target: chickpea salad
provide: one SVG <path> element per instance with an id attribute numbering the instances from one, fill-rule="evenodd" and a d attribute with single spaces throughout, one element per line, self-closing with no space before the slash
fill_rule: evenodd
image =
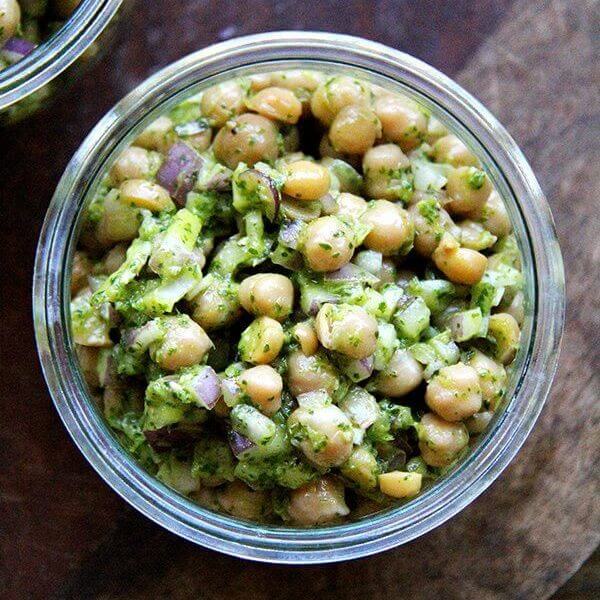
<path id="1" fill-rule="evenodd" d="M 71 15 L 79 4 L 81 0 L 0 0 L 0 71 L 16 63 L 29 54 L 44 40 L 58 30 Z"/>
<path id="2" fill-rule="evenodd" d="M 518 348 L 525 308 L 520 255 L 505 206 L 475 154 L 423 108 L 406 97 L 352 77 L 310 71 L 280 71 L 227 81 L 193 96 L 150 124 L 111 164 L 87 210 L 72 266 L 72 333 L 83 374 L 106 419 L 125 448 L 155 477 L 204 507 L 249 520 L 309 527 L 357 518 L 416 496 L 464 456 L 504 401 L 510 366 Z"/>

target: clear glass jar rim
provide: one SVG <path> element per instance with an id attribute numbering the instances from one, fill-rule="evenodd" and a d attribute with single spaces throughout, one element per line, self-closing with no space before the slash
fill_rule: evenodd
<path id="1" fill-rule="evenodd" d="M 82 54 L 96 39 L 100 35 L 122 4 L 123 0 L 84 0 L 70 19 L 53 35 L 47 40 L 43 42 L 30 54 L 25 57 L 14 66 L 0 72 L 0 111 L 10 106 L 41 88 L 60 74 Z"/>
<path id="2" fill-rule="evenodd" d="M 542 408 L 556 368 L 564 319 L 564 271 L 551 214 L 535 176 L 519 148 L 501 125 L 477 100 L 446 76 L 418 59 L 371 41 L 337 34 L 289 31 L 248 36 L 213 45 L 184 58 L 155 74 L 118 103 L 94 128 L 74 156 L 56 190 L 42 230 L 36 258 L 33 292 L 34 319 L 39 353 L 46 381 L 61 418 L 83 454 L 110 486 L 145 515 L 180 536 L 222 552 L 261 561 L 291 563 L 333 562 L 369 555 L 409 541 L 443 523 L 483 492 L 510 462 L 526 438 Z M 303 530 L 250 524 L 202 509 L 170 490 L 142 470 L 121 448 L 97 415 L 68 353 L 68 335 L 66 328 L 64 266 L 73 233 L 73 226 L 87 188 L 116 142 L 140 120 L 140 113 L 154 110 L 168 98 L 204 78 L 259 62 L 317 60 L 336 66 L 348 66 L 368 70 L 410 85 L 419 93 L 445 109 L 476 137 L 506 178 L 520 206 L 533 256 L 537 296 L 530 349 L 516 393 L 492 431 L 451 475 L 408 504 L 357 522 L 323 529 Z"/>

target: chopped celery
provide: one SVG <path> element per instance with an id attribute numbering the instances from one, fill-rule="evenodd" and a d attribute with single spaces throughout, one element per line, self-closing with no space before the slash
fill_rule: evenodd
<path id="1" fill-rule="evenodd" d="M 417 296 L 423 299 L 433 315 L 437 314 L 444 310 L 456 293 L 456 287 L 450 282 L 446 280 L 440 279 L 418 280 L 417 278 L 413 278 L 406 288 L 406 292 L 413 296 Z"/>

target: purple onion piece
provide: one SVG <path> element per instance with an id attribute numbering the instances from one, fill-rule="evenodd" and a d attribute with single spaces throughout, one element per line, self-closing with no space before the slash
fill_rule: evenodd
<path id="1" fill-rule="evenodd" d="M 174 447 L 179 447 L 188 445 L 193 443 L 201 437 L 202 433 L 202 428 L 198 426 L 188 424 L 184 425 L 177 424 L 175 425 L 168 425 L 155 430 L 145 430 L 143 433 L 150 446 L 157 452 L 167 451 Z"/>
<path id="2" fill-rule="evenodd" d="M 228 439 L 230 447 L 232 451 L 236 458 L 239 458 L 256 447 L 256 444 L 244 436 L 233 430 L 228 431 Z"/>
<path id="3" fill-rule="evenodd" d="M 30 53 L 35 49 L 36 45 L 28 40 L 22 38 L 14 37 L 6 41 L 0 52 L 0 53 L 5 60 L 11 64 L 14 64 Z"/>
<path id="4" fill-rule="evenodd" d="M 188 145 L 182 142 L 177 142 L 169 148 L 165 162 L 161 166 L 157 174 L 157 181 L 165 188 L 166 188 L 179 206 L 184 206 L 187 193 L 193 189 L 198 172 L 203 166 L 204 162 L 200 155 Z"/>
<path id="5" fill-rule="evenodd" d="M 331 293 L 324 291 L 320 291 L 312 296 L 309 307 L 309 314 L 312 316 L 316 316 L 320 309 L 323 304 L 328 303 L 336 304 L 340 302 L 339 297 Z"/>
<path id="6" fill-rule="evenodd" d="M 223 396 L 225 402 L 228 406 L 232 406 L 236 403 L 237 399 L 241 393 L 241 389 L 236 379 L 231 377 L 221 380 L 221 388 Z"/>
<path id="7" fill-rule="evenodd" d="M 257 190 L 263 206 L 265 216 L 271 221 L 274 221 L 278 216 L 281 200 L 281 196 L 280 192 L 271 178 L 257 169 L 248 169 L 239 175 L 238 180 L 241 184 L 245 184 L 248 190 Z"/>
<path id="8" fill-rule="evenodd" d="M 336 271 L 326 273 L 324 277 L 325 281 L 348 282 L 359 282 L 374 285 L 380 282 L 380 279 L 371 273 L 363 269 L 352 263 L 348 263 L 340 269 Z"/>
<path id="9" fill-rule="evenodd" d="M 356 361 L 356 371 L 360 377 L 361 381 L 370 377 L 373 372 L 374 364 L 374 356 L 372 355 L 365 358 Z"/>
<path id="10" fill-rule="evenodd" d="M 295 220 L 297 221 L 288 221 L 281 227 L 278 240 L 284 245 L 292 249 L 297 250 L 298 248 L 300 237 L 304 227 L 304 223 L 301 221 Z"/>
<path id="11" fill-rule="evenodd" d="M 122 336 L 122 342 L 126 349 L 143 352 L 148 348 L 150 344 L 157 340 L 163 335 L 163 331 L 159 325 L 154 319 L 141 326 L 136 328 L 126 330 Z"/>
<path id="12" fill-rule="evenodd" d="M 209 178 L 204 184 L 202 188 L 208 191 L 225 192 L 230 191 L 232 186 L 232 172 L 219 172 Z"/>
<path id="13" fill-rule="evenodd" d="M 198 403 L 206 409 L 211 410 L 217 403 L 221 395 L 221 391 L 220 380 L 213 368 L 206 366 L 202 372 L 193 379 L 190 386 L 191 390 L 195 396 Z"/>
<path id="14" fill-rule="evenodd" d="M 403 450 L 398 450 L 394 455 L 388 462 L 387 469 L 391 471 L 392 470 L 403 470 L 406 465 L 407 459 L 407 453 Z"/>

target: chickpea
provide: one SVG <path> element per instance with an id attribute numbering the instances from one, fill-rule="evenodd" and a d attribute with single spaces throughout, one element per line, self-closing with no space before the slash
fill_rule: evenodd
<path id="1" fill-rule="evenodd" d="M 292 520 L 299 525 L 312 526 L 332 521 L 340 517 L 348 515 L 350 511 L 345 502 L 344 495 L 345 488 L 342 482 L 329 476 L 327 476 L 291 491 L 288 512 Z"/>
<path id="2" fill-rule="evenodd" d="M 487 265 L 487 258 L 482 254 L 476 251 L 466 248 L 462 248 L 450 234 L 444 234 L 438 246 L 432 255 L 433 260 L 435 264 L 448 278 L 451 282 L 467 285 L 473 285 L 481 280 Z"/>
<path id="3" fill-rule="evenodd" d="M 312 323 L 308 321 L 304 321 L 295 325 L 292 331 L 292 336 L 299 342 L 302 353 L 307 356 L 311 356 L 317 352 L 319 345 L 318 337 Z"/>
<path id="4" fill-rule="evenodd" d="M 336 351 L 356 359 L 362 359 L 374 354 L 377 340 L 377 320 L 360 307 L 349 305 L 336 305 L 325 303 L 320 309 L 315 322 L 317 335 L 321 343 L 325 348 Z"/>
<path id="5" fill-rule="evenodd" d="M 91 274 L 92 264 L 87 254 L 83 251 L 76 251 L 73 258 L 71 280 L 71 285 L 70 287 L 72 296 L 75 296 L 80 291 L 88 285 L 88 276 Z"/>
<path id="6" fill-rule="evenodd" d="M 318 354 L 308 356 L 299 351 L 294 351 L 288 357 L 287 384 L 292 395 L 296 396 L 306 393 L 322 389 L 326 391 L 330 394 L 334 393 L 339 384 L 335 370 L 326 358 Z"/>
<path id="7" fill-rule="evenodd" d="M 483 227 L 480 223 L 468 219 L 461 222 L 458 226 L 461 232 L 460 238 L 462 246 L 476 251 L 487 249 L 494 245 L 497 240 L 497 237 L 493 235 Z"/>
<path id="8" fill-rule="evenodd" d="M 471 416 L 480 410 L 482 405 L 482 394 L 477 371 L 472 367 L 460 362 L 454 365 L 443 367 L 428 383 L 425 395 L 425 400 L 429 408 L 447 421 L 461 421 Z"/>
<path id="9" fill-rule="evenodd" d="M 468 444 L 469 438 L 468 432 L 464 424 L 446 421 L 433 413 L 426 413 L 421 419 L 418 432 L 419 438 L 419 447 L 423 459 L 429 466 L 438 467 L 448 466 Z"/>
<path id="10" fill-rule="evenodd" d="M 338 195 L 337 201 L 338 209 L 336 214 L 342 216 L 350 217 L 356 219 L 358 219 L 368 208 L 367 202 L 361 197 L 347 192 L 343 192 Z"/>
<path id="11" fill-rule="evenodd" d="M 382 144 L 369 149 L 364 155 L 362 164 L 365 177 L 365 187 L 366 195 L 371 198 L 377 198 L 391 200 L 397 199 L 397 195 L 391 187 L 390 182 L 392 174 L 410 168 L 410 161 L 397 144 Z"/>
<path id="12" fill-rule="evenodd" d="M 475 414 L 468 419 L 467 419 L 465 423 L 470 434 L 479 434 L 484 432 L 487 428 L 494 414 L 493 411 L 484 411 Z"/>
<path id="13" fill-rule="evenodd" d="M 477 372 L 479 379 L 479 384 L 481 389 L 483 402 L 494 411 L 503 397 L 507 382 L 507 374 L 503 366 L 478 350 L 474 350 L 472 355 L 468 359 L 467 364 Z"/>
<path id="14" fill-rule="evenodd" d="M 414 235 L 414 225 L 408 212 L 399 206 L 386 200 L 376 200 L 371 204 L 361 218 L 361 221 L 372 227 L 363 244 L 368 248 L 380 252 L 385 256 L 396 254 L 405 254 L 412 246 Z"/>
<path id="15" fill-rule="evenodd" d="M 466 166 L 478 167 L 480 163 L 478 159 L 456 135 L 449 134 L 437 140 L 433 146 L 433 150 L 432 157 L 435 162 L 450 164 L 455 167 Z"/>
<path id="16" fill-rule="evenodd" d="M 309 461 L 321 468 L 329 468 L 341 465 L 348 459 L 352 451 L 353 441 L 352 424 L 346 415 L 334 404 L 330 404 L 313 408 L 299 407 L 291 414 L 288 420 L 288 427 L 294 439 L 299 440 L 298 445 Z"/>
<path id="17" fill-rule="evenodd" d="M 205 329 L 209 331 L 225 327 L 233 323 L 240 316 L 241 312 L 238 296 L 238 287 L 236 284 L 227 286 L 211 285 L 194 298 L 192 318 Z"/>
<path id="18" fill-rule="evenodd" d="M 420 385 L 423 380 L 423 369 L 420 363 L 405 349 L 398 349 L 394 353 L 385 370 L 379 373 L 374 382 L 375 388 L 378 393 L 391 398 L 398 398 L 406 395 L 414 390 Z"/>
<path id="19" fill-rule="evenodd" d="M 350 227 L 334 216 L 324 216 L 316 219 L 307 225 L 305 236 L 305 242 L 301 250 L 310 268 L 314 271 L 321 272 L 334 271 L 339 269 L 351 260 L 354 250 L 354 236 Z"/>
<path id="20" fill-rule="evenodd" d="M 290 279 L 280 274 L 260 273 L 246 278 L 241 283 L 239 289 L 239 296 L 242 307 L 256 316 L 264 315 L 283 322 L 292 311 L 294 298 L 294 288 Z"/>
<path id="21" fill-rule="evenodd" d="M 149 150 L 154 150 L 163 152 L 167 151 L 169 146 L 175 141 L 175 136 L 173 130 L 173 123 L 171 119 L 165 116 L 161 116 L 148 126 L 137 138 L 134 143 L 137 146 Z"/>
<path id="22" fill-rule="evenodd" d="M 222 509 L 234 516 L 249 520 L 258 520 L 265 515 L 267 508 L 267 495 L 265 491 L 261 490 L 253 490 L 241 481 L 235 480 L 216 491 L 217 499 Z"/>
<path id="23" fill-rule="evenodd" d="M 242 161 L 251 167 L 258 161 L 272 161 L 276 159 L 279 153 L 278 140 L 278 129 L 272 121 L 260 115 L 247 113 L 241 115 L 234 120 L 228 122 L 220 129 L 215 138 L 213 144 L 214 153 L 218 161 L 233 169 Z"/>
<path id="24" fill-rule="evenodd" d="M 512 315 L 507 313 L 497 313 L 490 316 L 488 327 L 488 337 L 495 341 L 494 354 L 495 358 L 505 365 L 512 362 L 519 346 L 520 336 L 520 329 L 518 323 Z"/>
<path id="25" fill-rule="evenodd" d="M 311 99 L 311 108 L 313 115 L 325 125 L 330 126 L 339 112 L 345 107 L 351 105 L 367 105 L 370 103 L 371 95 L 369 90 L 364 83 L 350 77 L 344 76 L 338 76 L 329 79 L 319 85 L 314 92 Z"/>
<path id="26" fill-rule="evenodd" d="M 138 208 L 142 208 L 157 212 L 165 210 L 172 210 L 175 206 L 171 199 L 168 191 L 160 185 L 141 179 L 131 179 L 123 182 L 119 188 L 121 202 Z"/>
<path id="27" fill-rule="evenodd" d="M 258 73 L 249 76 L 248 80 L 251 92 L 257 92 L 273 85 L 273 73 Z"/>
<path id="28" fill-rule="evenodd" d="M 96 238 L 102 247 L 109 247 L 118 242 L 133 240 L 137 235 L 141 217 L 137 208 L 121 201 L 120 194 L 116 193 L 110 193 L 105 197 L 101 217 L 97 224 L 96 233 Z"/>
<path id="29" fill-rule="evenodd" d="M 21 18 L 21 12 L 19 4 L 16 0 L 0 0 L 0 45 L 16 34 L 20 26 Z"/>
<path id="30" fill-rule="evenodd" d="M 319 164 L 304 160 L 299 160 L 288 165 L 286 172 L 287 177 L 283 187 L 283 192 L 288 195 L 299 200 L 311 201 L 319 199 L 328 192 L 331 182 L 330 173 L 326 168 Z"/>
<path id="31" fill-rule="evenodd" d="M 474 167 L 459 167 L 448 173 L 446 189 L 451 199 L 447 206 L 451 213 L 468 216 L 481 210 L 485 204 L 492 190 L 492 186 L 485 172 Z"/>
<path id="32" fill-rule="evenodd" d="M 513 229 L 505 206 L 497 191 L 493 190 L 477 216 L 477 220 L 482 224 L 485 229 L 495 236 L 500 238 L 509 235 Z"/>
<path id="33" fill-rule="evenodd" d="M 375 113 L 366 105 L 347 105 L 339 111 L 330 127 L 329 136 L 331 143 L 336 150 L 349 154 L 363 154 L 370 148 L 381 135 L 381 124 Z"/>
<path id="34" fill-rule="evenodd" d="M 122 265 L 126 258 L 127 246 L 126 244 L 121 243 L 116 245 L 108 251 L 104 257 L 103 257 L 100 269 L 103 274 L 109 275 L 113 273 Z"/>
<path id="35" fill-rule="evenodd" d="M 437 207 L 435 215 L 431 215 L 425 208 L 429 206 L 420 202 L 410 206 L 408 211 L 413 220 L 415 228 L 414 249 L 421 255 L 429 258 L 438 246 L 441 237 L 445 231 L 453 232 L 453 235 L 460 236 L 460 229 L 455 225 L 450 216 L 441 206 Z"/>
<path id="36" fill-rule="evenodd" d="M 417 472 L 393 471 L 379 475 L 379 486 L 382 493 L 395 498 L 408 498 L 416 496 L 420 492 L 422 483 L 422 474 Z"/>
<path id="37" fill-rule="evenodd" d="M 515 293 L 515 294 L 508 305 L 504 308 L 504 312 L 510 314 L 516 321 L 519 326 L 521 326 L 524 320 L 525 316 L 525 300 L 523 292 L 519 291 Z"/>
<path id="38" fill-rule="evenodd" d="M 324 80 L 323 74 L 317 71 L 307 70 L 288 70 L 272 73 L 272 85 L 288 89 L 293 91 L 298 90 L 305 90 L 311 92 L 315 90 Z"/>
<path id="39" fill-rule="evenodd" d="M 427 135 L 425 141 L 429 144 L 433 144 L 439 139 L 447 135 L 448 135 L 448 131 L 444 125 L 439 120 L 432 116 L 430 116 L 428 124 Z"/>
<path id="40" fill-rule="evenodd" d="M 246 101 L 246 106 L 250 109 L 260 114 L 265 117 L 283 122 L 289 124 L 296 124 L 302 114 L 302 104 L 291 90 L 279 87 L 268 87 L 258 92 Z"/>
<path id="41" fill-rule="evenodd" d="M 150 353 L 153 360 L 158 363 L 161 368 L 171 371 L 175 371 L 181 368 L 191 366 L 199 363 L 213 346 L 212 342 L 203 329 L 186 315 L 163 317 L 166 324 L 166 333 L 161 341 L 150 346 Z"/>
<path id="42" fill-rule="evenodd" d="M 243 361 L 255 364 L 267 364 L 273 361 L 278 355 L 283 345 L 284 339 L 284 333 L 281 324 L 277 321 L 268 317 L 262 316 L 254 320 L 246 330 L 242 333 L 239 344 L 239 350 Z"/>
<path id="43" fill-rule="evenodd" d="M 244 98 L 244 91 L 238 82 L 234 81 L 228 81 L 210 88 L 206 90 L 202 96 L 201 103 L 201 109 L 202 113 L 209 121 L 211 126 L 219 128 L 223 126 L 229 120 L 239 115 L 245 111 Z"/>
<path id="44" fill-rule="evenodd" d="M 427 132 L 427 118 L 413 102 L 396 95 L 385 95 L 378 98 L 375 103 L 375 112 L 381 121 L 384 138 L 399 145 L 403 151 L 408 151 L 418 146 L 423 140 Z"/>
<path id="45" fill-rule="evenodd" d="M 130 146 L 123 151 L 112 166 L 110 173 L 112 181 L 117 184 L 129 179 L 146 179 L 158 165 L 160 161 L 160 157 L 153 155 L 146 149 L 135 146 Z"/>
<path id="46" fill-rule="evenodd" d="M 203 152 L 207 150 L 210 146 L 212 139 L 212 131 L 209 127 L 203 131 L 186 137 L 185 141 L 190 145 L 198 152 Z"/>
<path id="47" fill-rule="evenodd" d="M 249 396 L 252 403 L 267 416 L 271 416 L 277 412 L 281 406 L 281 395 L 283 388 L 283 382 L 281 377 L 278 372 L 270 366 L 266 365 L 258 365 L 242 372 L 238 379 L 241 390 Z"/>

